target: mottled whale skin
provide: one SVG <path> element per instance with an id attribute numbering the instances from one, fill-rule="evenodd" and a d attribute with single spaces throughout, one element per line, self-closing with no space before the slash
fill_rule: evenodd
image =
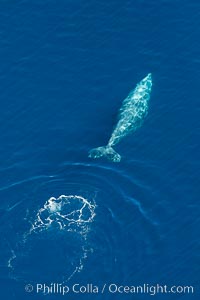
<path id="1" fill-rule="evenodd" d="M 109 140 L 107 145 L 90 150 L 89 157 L 94 158 L 98 158 L 104 156 L 110 160 L 114 162 L 120 162 L 121 158 L 120 154 L 117 153 L 112 147 L 121 141 L 121 139 L 129 134 L 134 132 L 142 125 L 145 118 L 148 112 L 148 102 L 149 102 L 152 85 L 152 76 L 150 72 L 146 77 L 139 82 L 134 90 L 131 91 L 128 96 L 123 102 L 119 112 L 119 120 Z"/>

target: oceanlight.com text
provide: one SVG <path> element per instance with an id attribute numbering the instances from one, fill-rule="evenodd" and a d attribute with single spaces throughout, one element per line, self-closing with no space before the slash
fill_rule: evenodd
<path id="1" fill-rule="evenodd" d="M 194 294 L 194 287 L 190 285 L 183 286 L 179 285 L 174 285 L 172 286 L 156 284 L 154 285 L 145 283 L 141 285 L 121 285 L 114 283 L 105 283 L 100 285 L 96 284 L 92 284 L 90 283 L 83 285 L 76 283 L 72 285 L 66 285 L 62 283 L 48 283 L 50 284 L 42 283 L 38 283 L 34 285 L 30 284 L 25 285 L 25 290 L 27 293 L 48 294 L 58 294 L 62 295 L 73 294 L 107 294 L 105 293 L 114 294 L 147 294 L 151 296 L 157 295 L 168 294 Z"/>

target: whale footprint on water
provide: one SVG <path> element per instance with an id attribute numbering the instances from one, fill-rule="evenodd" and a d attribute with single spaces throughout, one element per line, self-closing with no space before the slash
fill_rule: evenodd
<path id="1" fill-rule="evenodd" d="M 113 148 L 122 138 L 133 132 L 142 125 L 144 119 L 147 114 L 148 110 L 148 103 L 150 98 L 150 94 L 152 85 L 152 77 L 150 72 L 144 79 L 139 82 L 134 90 L 130 92 L 127 98 L 123 101 L 122 106 L 119 113 L 119 120 L 109 140 L 107 145 L 90 150 L 89 155 L 90 158 L 98 158 L 104 156 L 108 159 L 114 162 L 120 162 L 121 158 L 120 154 L 117 153 Z"/>

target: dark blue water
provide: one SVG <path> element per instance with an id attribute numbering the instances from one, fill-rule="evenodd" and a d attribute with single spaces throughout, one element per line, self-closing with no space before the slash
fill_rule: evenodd
<path id="1" fill-rule="evenodd" d="M 103 1 L 51 1 L 1 1 L 0 6 L 0 126 L 1 130 L 0 139 L 0 269 L 1 299 L 101 299 L 151 299 L 150 294 L 112 294 L 107 292 L 103 294 L 53 294 L 46 296 L 35 291 L 36 283 L 64 283 L 68 285 L 91 283 L 98 286 L 113 283 L 120 285 L 186 285 L 194 287 L 194 293 L 158 294 L 155 299 L 199 299 L 200 257 L 200 219 L 199 188 L 200 166 L 199 153 L 200 141 L 199 102 L 200 54 L 199 49 L 200 27 L 200 1 L 149 1 L 145 0 Z M 88 151 L 92 148 L 106 144 L 117 121 L 117 113 L 122 101 L 141 79 L 145 76 L 152 71 L 153 85 L 148 116 L 143 126 L 134 134 L 122 140 L 116 149 L 122 156 L 122 161 L 117 164 L 104 160 L 93 160 L 88 158 Z M 61 197 L 60 202 L 64 205 L 59 218 L 54 219 L 50 213 L 57 200 L 46 201 L 52 197 Z M 32 284 L 35 290 L 30 293 L 25 292 L 25 284 Z"/>

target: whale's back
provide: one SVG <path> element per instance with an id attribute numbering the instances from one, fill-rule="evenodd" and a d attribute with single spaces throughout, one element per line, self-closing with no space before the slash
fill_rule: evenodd
<path id="1" fill-rule="evenodd" d="M 148 107 L 150 96 L 151 89 L 152 85 L 152 78 L 150 73 L 145 78 L 138 83 L 135 89 L 131 91 L 127 97 L 125 98 L 119 111 L 118 122 L 113 132 L 109 141 L 109 145 L 114 145 L 118 143 L 123 137 L 137 130 L 142 125 L 145 118 L 148 112 Z"/>
<path id="2" fill-rule="evenodd" d="M 120 109 L 119 113 L 119 117 L 122 118 L 126 115 L 129 114 L 133 114 L 137 117 L 138 115 L 142 117 L 145 115 L 146 110 L 148 110 L 148 102 L 149 102 L 152 85 L 152 77 L 150 72 L 146 77 L 137 84 L 136 88 L 131 91 L 128 96 L 124 100 Z"/>

